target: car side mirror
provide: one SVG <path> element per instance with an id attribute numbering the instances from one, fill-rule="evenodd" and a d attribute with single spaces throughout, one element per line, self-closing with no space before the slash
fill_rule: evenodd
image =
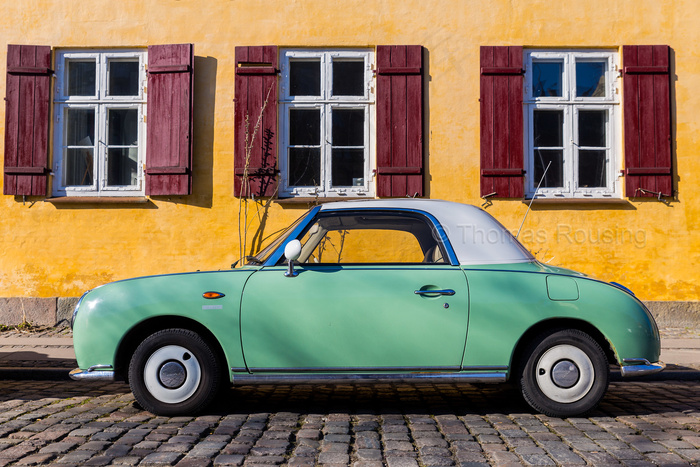
<path id="1" fill-rule="evenodd" d="M 288 269 L 284 276 L 288 277 L 295 277 L 299 274 L 294 269 L 293 263 L 299 258 L 302 249 L 300 241 L 295 239 L 287 243 L 285 247 L 284 254 L 285 257 L 288 262 Z"/>

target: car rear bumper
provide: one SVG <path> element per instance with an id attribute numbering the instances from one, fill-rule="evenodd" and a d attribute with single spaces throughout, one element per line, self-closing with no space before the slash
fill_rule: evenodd
<path id="1" fill-rule="evenodd" d="M 621 366 L 621 375 L 625 377 L 642 376 L 657 373 L 663 370 L 667 366 L 662 362 L 658 362 L 652 363 L 645 359 L 638 358 L 623 359 L 623 366 Z"/>

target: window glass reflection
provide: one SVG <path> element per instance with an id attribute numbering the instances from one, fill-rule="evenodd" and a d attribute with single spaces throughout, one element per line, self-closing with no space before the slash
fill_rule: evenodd
<path id="1" fill-rule="evenodd" d="M 533 61 L 532 66 L 532 87 L 533 97 L 562 97 L 563 67 L 563 62 Z"/>
<path id="2" fill-rule="evenodd" d="M 290 60 L 290 95 L 295 96 L 321 96 L 321 64 L 320 60 Z"/>
<path id="3" fill-rule="evenodd" d="M 605 97 L 605 75 L 606 61 L 594 62 L 590 62 L 576 62 L 576 96 L 581 97 Z"/>

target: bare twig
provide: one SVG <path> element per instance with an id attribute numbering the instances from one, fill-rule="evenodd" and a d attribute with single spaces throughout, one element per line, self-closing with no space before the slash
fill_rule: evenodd
<path id="1" fill-rule="evenodd" d="M 250 221 L 248 207 L 248 201 L 257 202 L 255 196 L 252 192 L 250 183 L 249 172 L 253 148 L 257 134 L 261 126 L 264 113 L 269 101 L 270 95 L 273 88 L 271 85 L 268 91 L 251 133 L 250 126 L 250 116 L 246 114 L 245 119 L 245 158 L 241 183 L 241 191 L 239 201 L 238 223 L 239 243 L 239 264 L 245 264 L 244 259 L 246 255 L 247 245 L 248 230 L 250 226 Z M 262 209 L 267 210 L 271 203 L 272 199 L 276 194 L 279 187 L 277 182 L 273 195 L 257 209 L 253 216 L 254 217 L 259 214 Z"/>

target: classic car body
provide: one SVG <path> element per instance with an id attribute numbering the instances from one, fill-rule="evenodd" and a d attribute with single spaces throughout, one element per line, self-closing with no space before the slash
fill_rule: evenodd
<path id="1" fill-rule="evenodd" d="M 623 287 L 590 278 L 580 273 L 539 263 L 516 239 L 491 216 L 477 207 L 436 200 L 385 200 L 331 203 L 313 208 L 243 267 L 229 270 L 144 277 L 107 284 L 85 294 L 77 305 L 73 320 L 74 346 L 79 367 L 70 374 L 75 379 L 128 379 L 140 405 L 154 413 L 171 414 L 203 410 L 223 384 L 404 381 L 517 382 L 529 404 L 546 414 L 565 416 L 584 412 L 596 406 L 607 390 L 609 365 L 619 365 L 623 376 L 660 372 L 660 338 L 653 318 L 641 302 Z"/>

